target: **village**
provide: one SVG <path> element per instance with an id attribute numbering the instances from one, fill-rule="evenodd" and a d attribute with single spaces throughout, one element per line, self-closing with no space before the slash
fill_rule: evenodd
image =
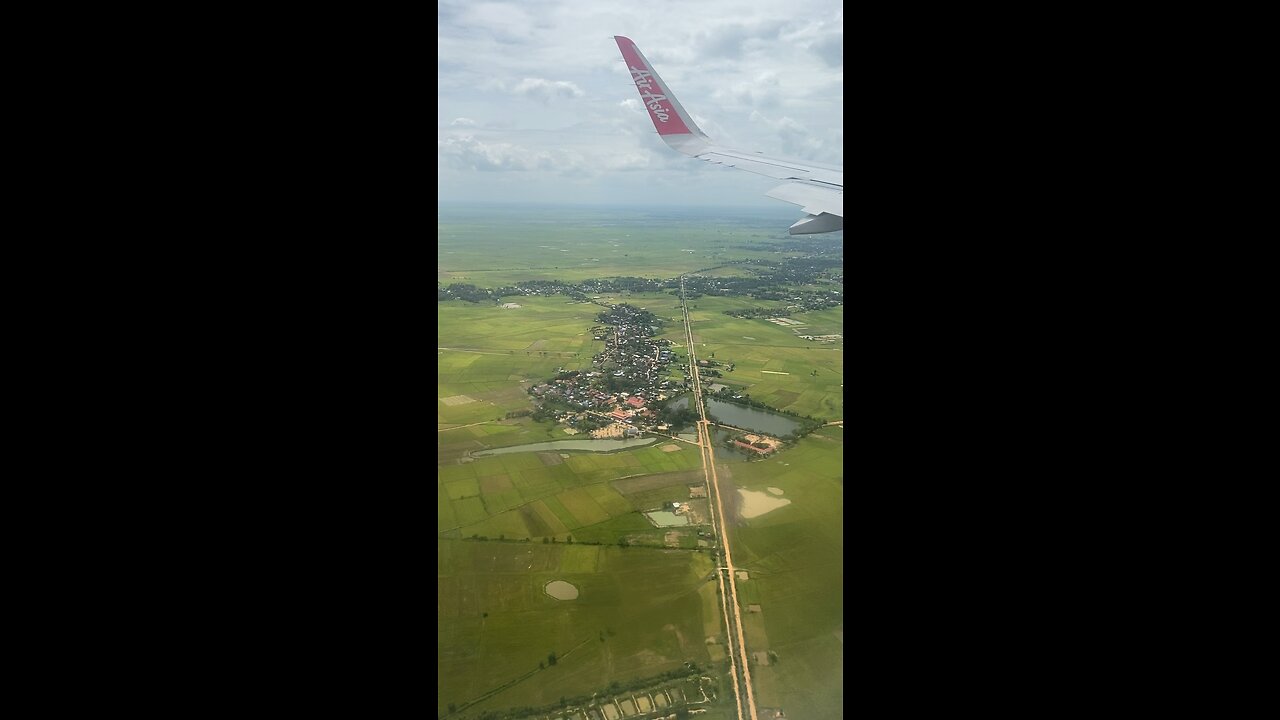
<path id="1" fill-rule="evenodd" d="M 681 360 L 668 340 L 653 337 L 660 331 L 660 321 L 648 311 L 625 304 L 611 306 L 597 317 L 600 324 L 590 328 L 594 338 L 605 342 L 605 349 L 593 357 L 593 371 L 561 371 L 555 378 L 530 387 L 527 391 L 541 403 L 534 418 L 555 421 L 562 424 L 567 434 L 588 433 L 593 439 L 622 439 L 638 437 L 642 432 L 671 433 L 694 422 L 697 416 L 695 410 L 669 408 L 665 401 L 689 389 L 688 370 L 678 370 L 683 379 L 676 379 L 670 367 Z M 780 449 L 780 441 L 766 436 L 747 433 L 732 438 L 729 445 L 750 455 L 765 456 Z M 698 363 L 705 377 L 721 377 L 718 367 L 731 372 L 734 365 L 701 359 Z M 724 396 L 739 398 L 724 386 L 711 384 L 709 390 L 725 390 Z"/>
<path id="2" fill-rule="evenodd" d="M 561 372 L 556 378 L 529 388 L 528 392 L 541 402 L 541 412 L 564 424 L 568 433 L 589 432 L 593 438 L 623 438 L 637 436 L 642 430 L 667 431 L 671 428 L 670 413 L 661 413 L 651 406 L 687 389 L 687 380 L 673 380 L 668 367 L 680 358 L 672 351 L 670 341 L 652 337 L 660 328 L 658 319 L 646 310 L 622 304 L 599 314 L 601 324 L 590 329 L 594 337 L 606 342 L 606 349 L 593 357 L 594 370 Z"/>

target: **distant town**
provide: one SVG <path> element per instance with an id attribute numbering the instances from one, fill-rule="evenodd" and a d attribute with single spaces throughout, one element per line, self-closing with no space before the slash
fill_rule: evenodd
<path id="1" fill-rule="evenodd" d="M 592 438 L 621 439 L 636 437 L 645 432 L 671 434 L 694 423 L 698 413 L 684 404 L 674 405 L 667 401 L 690 388 L 688 372 L 680 363 L 683 356 L 674 351 L 671 341 L 653 337 L 662 330 L 662 323 L 654 314 L 626 303 L 611 307 L 596 318 L 599 324 L 591 328 L 594 338 L 606 342 L 605 350 L 593 356 L 591 371 L 563 371 L 553 378 L 529 387 L 527 392 L 537 400 L 537 410 L 510 412 L 509 418 L 530 414 L 534 420 L 560 422 L 568 434 L 588 433 Z M 728 441 L 728 445 L 756 456 L 764 456 L 781 449 L 781 440 L 764 435 L 744 432 Z M 732 372 L 733 364 L 710 360 L 698 360 L 701 376 L 720 377 L 720 369 Z M 744 398 L 727 386 L 712 384 L 707 388 L 720 399 L 738 401 Z"/>
<path id="2" fill-rule="evenodd" d="M 759 300 L 787 303 L 781 307 L 726 311 L 730 316 L 780 318 L 795 312 L 809 312 L 843 304 L 843 273 L 841 256 L 829 256 L 822 251 L 805 257 L 776 260 L 753 260 L 733 261 L 685 275 L 685 291 L 687 300 L 704 296 L 747 296 Z M 495 288 L 481 288 L 469 283 L 438 284 L 438 301 L 457 300 L 502 304 L 504 297 L 564 295 L 582 302 L 590 302 L 603 294 L 667 292 L 671 294 L 679 294 L 680 278 L 654 279 L 638 277 L 614 277 L 571 282 L 556 280 L 532 280 Z M 745 266 L 751 276 L 705 276 L 697 273 L 736 265 Z"/>

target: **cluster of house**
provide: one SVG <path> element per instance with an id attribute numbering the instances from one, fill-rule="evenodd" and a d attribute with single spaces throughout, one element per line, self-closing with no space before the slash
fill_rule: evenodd
<path id="1" fill-rule="evenodd" d="M 733 441 L 734 446 L 763 455 L 769 454 L 778 449 L 779 443 L 778 439 L 767 436 L 752 434 L 746 434 L 740 438 L 735 438 Z"/>
<path id="2" fill-rule="evenodd" d="M 637 436 L 640 431 L 636 426 L 636 422 L 653 421 L 657 415 L 650 409 L 645 407 L 646 401 L 644 397 L 625 393 L 618 393 L 619 402 L 606 416 L 616 421 L 609 426 L 592 432 L 592 436 L 597 438 L 608 437 L 630 437 Z M 658 394 L 657 399 L 666 399 L 666 395 Z M 665 426 L 657 426 L 658 429 L 665 429 Z"/>
<path id="3" fill-rule="evenodd" d="M 623 325 L 611 330 L 605 330 L 602 335 L 597 327 L 595 338 L 606 340 L 606 349 L 592 358 L 596 365 L 613 364 L 617 368 L 611 373 L 614 377 L 625 378 L 628 383 L 642 387 L 670 387 L 670 381 L 666 380 L 666 368 L 674 359 L 674 354 L 669 348 L 671 344 L 670 340 L 652 338 L 645 335 L 652 330 L 647 327 L 642 328 Z"/>
<path id="4" fill-rule="evenodd" d="M 586 373 L 567 373 L 568 376 L 533 386 L 529 392 L 538 398 L 549 399 L 560 399 L 572 406 L 606 413 L 620 420 L 631 418 L 638 413 L 652 417 L 652 411 L 646 413 L 647 395 L 651 395 L 657 400 L 665 400 L 668 396 L 660 392 L 646 391 L 633 395 L 625 392 L 611 393 L 600 388 L 592 381 L 601 373 L 590 372 Z"/>
<path id="5" fill-rule="evenodd" d="M 666 430 L 668 426 L 656 424 L 657 414 L 647 405 L 664 400 L 687 385 L 687 381 L 673 381 L 668 376 L 668 366 L 675 360 L 670 341 L 651 337 L 655 330 L 651 314 L 626 305 L 613 306 L 600 319 L 610 324 L 592 327 L 593 337 L 605 341 L 607 348 L 592 359 L 597 370 L 588 372 L 562 372 L 556 379 L 533 386 L 529 392 L 537 398 L 558 400 L 599 420 L 611 420 L 611 426 L 593 431 L 594 437 L 627 437 L 638 433 L 640 429 Z M 581 414 L 570 412 L 558 414 L 557 419 L 571 426 L 577 424 Z"/>

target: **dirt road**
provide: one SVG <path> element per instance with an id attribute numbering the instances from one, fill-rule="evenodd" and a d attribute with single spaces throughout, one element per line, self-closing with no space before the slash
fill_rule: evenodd
<path id="1" fill-rule="evenodd" d="M 709 496 L 714 502 L 711 514 L 713 532 L 718 533 L 724 566 L 718 569 L 721 602 L 727 630 L 731 673 L 739 720 L 758 720 L 753 691 L 736 587 L 736 575 L 731 556 L 730 540 L 715 465 L 710 421 L 706 417 L 686 300 L 684 293 L 684 280 L 681 276 L 681 302 L 686 335 L 694 398 L 701 419 L 697 426 L 704 472 L 708 487 Z M 735 657 L 734 648 L 735 638 L 737 652 Z M 741 678 L 737 671 L 741 667 Z M 727 584 L 729 593 L 724 592 Z"/>

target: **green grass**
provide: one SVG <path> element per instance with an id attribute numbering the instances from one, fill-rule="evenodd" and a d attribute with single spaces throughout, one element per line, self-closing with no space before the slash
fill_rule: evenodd
<path id="1" fill-rule="evenodd" d="M 560 696 L 600 691 L 616 680 L 625 681 L 674 669 L 689 659 L 704 664 L 710 661 L 703 636 L 703 600 L 696 591 L 712 564 L 702 554 L 559 544 L 444 541 L 438 542 L 438 713 L 443 715 L 450 701 L 459 705 L 539 666 L 553 650 L 559 657 L 556 665 L 470 709 L 469 717 L 483 710 L 555 702 Z M 581 595 L 574 601 L 557 601 L 543 593 L 543 585 L 556 578 L 576 585 Z"/>
<path id="2" fill-rule="evenodd" d="M 733 466 L 733 484 L 746 489 L 781 488 L 791 504 L 746 522 L 732 533 L 735 564 L 750 572 L 750 580 L 740 583 L 739 593 L 762 606 L 762 615 L 752 615 L 748 650 L 775 650 L 779 656 L 778 664 L 752 669 L 761 706 L 782 707 L 798 717 L 841 717 L 843 705 L 843 550 L 843 429 L 828 426 L 772 459 Z"/>
<path id="3" fill-rule="evenodd" d="M 445 484 L 447 489 L 449 499 L 453 500 L 471 497 L 477 497 L 480 493 L 479 483 L 474 479 L 465 479 L 453 482 L 449 482 Z"/>
<path id="4" fill-rule="evenodd" d="M 641 491 L 627 495 L 627 498 L 637 510 L 646 510 L 662 507 L 665 502 L 673 501 L 684 502 L 689 499 L 688 484 L 682 483 Z"/>
<path id="5" fill-rule="evenodd" d="M 740 298 L 703 297 L 691 302 L 691 318 L 698 358 L 734 364 L 734 372 L 722 371 L 724 378 L 705 378 L 710 381 L 727 384 L 770 406 L 798 414 L 828 420 L 842 419 L 843 415 L 843 343 L 827 344 L 801 340 L 796 333 L 761 319 L 742 319 L 724 315 L 723 310 L 755 305 Z M 802 328 L 803 334 L 843 333 L 834 323 L 843 320 L 838 308 L 817 313 L 798 313 L 793 318 L 809 323 L 808 315 L 820 316 L 821 331 Z"/>
<path id="6" fill-rule="evenodd" d="M 577 519 L 579 526 L 591 525 L 609 519 L 609 514 L 594 501 L 584 488 L 576 488 L 576 489 L 562 493 L 556 497 L 573 515 Z"/>
<path id="7" fill-rule="evenodd" d="M 644 535 L 651 543 L 656 543 L 662 532 L 654 528 L 652 524 L 637 512 L 630 512 L 591 526 L 579 528 L 573 532 L 576 541 L 615 544 L 621 538 L 634 535 Z"/>

